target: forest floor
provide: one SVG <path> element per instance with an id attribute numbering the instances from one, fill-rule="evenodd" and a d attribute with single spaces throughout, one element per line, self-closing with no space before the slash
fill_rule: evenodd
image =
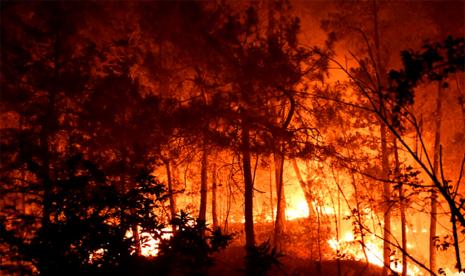
<path id="1" fill-rule="evenodd" d="M 280 260 L 282 265 L 278 267 L 274 267 L 269 271 L 268 275 L 287 275 L 291 276 L 318 275 L 330 276 L 335 275 L 351 276 L 366 275 L 381 275 L 382 269 L 372 265 L 367 266 L 366 263 L 348 260 L 340 260 L 340 275 L 338 272 L 338 265 L 336 260 L 322 260 L 321 262 L 308 259 L 309 258 L 301 258 L 290 255 L 285 255 Z M 209 269 L 209 275 L 245 275 L 244 262 L 245 251 L 243 247 L 232 246 L 215 256 L 215 265 Z"/>
<path id="2" fill-rule="evenodd" d="M 286 222 L 286 229 L 283 238 L 283 256 L 278 260 L 282 263 L 279 267 L 275 266 L 270 270 L 269 275 L 329 275 L 327 276 L 336 275 L 352 276 L 361 275 L 380 275 L 382 270 L 381 268 L 361 262 L 350 260 L 340 260 L 338 269 L 338 262 L 335 258 L 335 253 L 329 246 L 327 240 L 331 237 L 329 228 L 324 223 L 318 227 L 313 220 L 305 219 L 299 219 Z M 209 271 L 209 275 L 244 275 L 244 260 L 245 254 L 243 228 L 243 224 L 233 224 L 228 227 L 230 233 L 235 233 L 235 237 L 233 243 L 224 250 L 215 255 L 215 264 Z M 255 230 L 257 245 L 268 240 L 269 240 L 273 233 L 273 223 L 270 222 L 266 223 L 255 223 Z"/>

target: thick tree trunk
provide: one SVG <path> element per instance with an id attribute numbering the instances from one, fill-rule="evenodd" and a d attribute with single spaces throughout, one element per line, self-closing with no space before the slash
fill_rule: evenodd
<path id="1" fill-rule="evenodd" d="M 282 235 L 284 231 L 285 223 L 285 202 L 283 182 L 284 157 L 284 155 L 282 152 L 275 152 L 274 157 L 275 175 L 275 179 L 277 195 L 277 207 L 275 224 L 274 241 L 274 245 L 279 251 L 282 246 L 281 242 L 282 238 Z"/>
<path id="2" fill-rule="evenodd" d="M 436 236 L 437 220 L 437 199 L 438 195 L 436 189 L 431 189 L 431 205 L 430 228 L 430 238 L 429 251 L 430 271 L 437 272 L 436 252 L 436 248 L 434 242 Z M 441 130 L 442 102 L 441 95 L 441 91 L 442 83 L 439 83 L 438 85 L 436 106 L 435 115 L 435 133 L 434 144 L 433 165 L 433 169 L 434 173 L 438 178 L 439 164 L 441 135 L 440 137 Z"/>
<path id="3" fill-rule="evenodd" d="M 207 176 L 208 158 L 208 154 L 206 146 L 204 141 L 202 150 L 201 169 L 201 177 L 200 198 L 199 219 L 206 222 L 207 202 L 208 189 L 207 182 L 208 178 Z"/>
<path id="4" fill-rule="evenodd" d="M 243 123 L 242 134 L 241 141 L 242 139 L 242 161 L 244 181 L 245 188 L 244 191 L 244 206 L 245 228 L 246 244 L 246 248 L 253 248 L 255 245 L 254 229 L 253 210 L 253 182 L 251 170 L 249 130 L 246 124 L 247 123 Z"/>
<path id="5" fill-rule="evenodd" d="M 270 209 L 271 219 L 274 225 L 275 221 L 274 205 L 273 192 L 273 176 L 272 178 L 273 172 L 272 174 L 273 169 L 271 167 L 269 174 L 269 181 L 270 199 L 269 197 L 270 203 Z"/>
<path id="6" fill-rule="evenodd" d="M 219 227 L 218 221 L 217 208 L 217 190 L 216 167 L 216 163 L 213 164 L 212 175 L 212 190 L 211 209 L 213 228 L 215 229 Z"/>
<path id="7" fill-rule="evenodd" d="M 140 237 L 137 225 L 133 224 L 131 227 L 131 230 L 133 234 L 135 246 L 135 251 L 137 256 L 141 256 L 141 244 Z"/>
<path id="8" fill-rule="evenodd" d="M 451 216 L 451 221 L 453 229 L 454 246 L 456 257 L 456 267 L 459 272 L 462 272 L 462 266 L 460 253 L 459 242 L 458 234 L 457 223 L 455 214 L 452 213 Z"/>

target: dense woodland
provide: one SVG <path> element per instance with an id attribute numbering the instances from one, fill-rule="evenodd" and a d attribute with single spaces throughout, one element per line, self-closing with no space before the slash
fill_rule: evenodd
<path id="1" fill-rule="evenodd" d="M 451 275 L 465 271 L 465 39 L 465 1 L 443 1 L 289 1 L 0 1 L 0 67 L 0 274 L 7 275 L 413 275 Z"/>

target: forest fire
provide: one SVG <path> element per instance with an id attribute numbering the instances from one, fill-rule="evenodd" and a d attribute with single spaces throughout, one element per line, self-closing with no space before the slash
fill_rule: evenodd
<path id="1" fill-rule="evenodd" d="M 140 241 L 139 243 L 140 255 L 148 257 L 156 257 L 159 252 L 159 246 L 162 240 L 169 240 L 173 235 L 173 231 L 171 227 L 165 227 L 160 230 L 156 235 L 160 237 L 154 237 L 151 233 L 145 232 L 141 232 L 141 228 L 137 228 L 139 232 L 138 235 Z M 128 230 L 126 234 L 126 238 L 133 238 L 132 230 Z M 137 249 L 133 249 L 132 254 L 136 254 Z"/>
<path id="2" fill-rule="evenodd" d="M 360 240 L 355 240 L 354 236 L 352 232 L 346 232 L 339 241 L 335 238 L 328 240 L 328 243 L 335 253 L 344 259 L 349 259 L 363 262 L 367 262 L 373 265 L 380 267 L 384 267 L 383 258 L 383 248 L 382 241 L 378 238 L 376 236 L 366 237 L 364 243 Z M 411 265 L 407 266 L 407 275 L 423 275 L 418 267 Z M 390 268 L 393 272 L 402 273 L 402 265 L 404 265 L 397 260 L 391 263 Z"/>
<path id="3" fill-rule="evenodd" d="M 465 1 L 417 1 L 363 0 L 301 1 L 297 0 L 249 1 L 18 1 L 0 1 L 0 275 L 282 275 L 389 275 L 465 275 Z"/>
<path id="4" fill-rule="evenodd" d="M 286 216 L 287 220 L 291 220 L 299 218 L 305 218 L 309 216 L 309 208 L 307 204 L 303 198 L 300 199 L 302 200 L 298 200 L 292 201 L 296 203 L 286 208 Z"/>

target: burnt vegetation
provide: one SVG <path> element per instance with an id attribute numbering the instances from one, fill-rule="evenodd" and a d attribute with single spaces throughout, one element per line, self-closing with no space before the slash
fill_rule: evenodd
<path id="1" fill-rule="evenodd" d="M 114 1 L 0 1 L 0 80 L 0 274 L 9 275 L 281 275 L 415 275 L 419 273 L 437 275 L 464 271 L 465 205 L 464 174 L 465 166 L 465 47 L 463 17 L 464 1 L 444 2 L 440 12 L 436 2 L 350 1 L 310 2 L 278 1 Z"/>

